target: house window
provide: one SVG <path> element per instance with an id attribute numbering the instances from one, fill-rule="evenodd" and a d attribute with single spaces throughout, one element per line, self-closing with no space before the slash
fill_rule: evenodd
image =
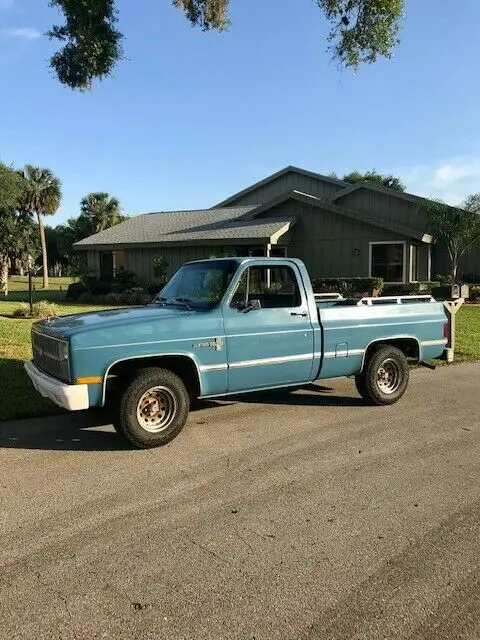
<path id="1" fill-rule="evenodd" d="M 376 243 L 370 243 L 370 276 L 382 278 L 387 283 L 405 282 L 405 272 L 406 274 L 405 263 L 406 244 L 403 242 L 380 242 Z"/>

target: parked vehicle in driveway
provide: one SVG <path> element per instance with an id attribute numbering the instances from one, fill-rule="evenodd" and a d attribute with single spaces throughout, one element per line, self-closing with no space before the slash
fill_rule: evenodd
<path id="1" fill-rule="evenodd" d="M 418 362 L 441 357 L 446 343 L 446 317 L 443 305 L 429 296 L 403 296 L 388 298 L 343 299 L 339 296 L 315 296 L 305 265 L 300 260 L 281 258 L 223 258 L 188 263 L 182 266 L 151 303 L 143 307 L 79 314 L 38 322 L 32 328 L 33 359 L 24 366 L 38 392 L 68 410 L 83 410 L 108 404 L 115 409 L 115 428 L 137 447 L 144 448 L 166 444 L 181 431 L 187 420 L 191 400 L 276 388 L 299 386 L 320 379 L 354 376 L 358 391 L 365 400 L 376 405 L 389 405 L 400 399 L 407 388 L 409 376 L 409 360 Z"/>

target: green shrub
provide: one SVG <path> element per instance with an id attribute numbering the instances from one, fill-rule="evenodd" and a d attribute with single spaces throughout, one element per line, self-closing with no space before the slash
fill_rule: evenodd
<path id="1" fill-rule="evenodd" d="M 152 283 L 154 284 L 147 284 L 146 289 L 146 291 L 152 298 L 160 293 L 160 291 L 164 288 L 164 284 L 156 283 Z"/>
<path id="2" fill-rule="evenodd" d="M 480 299 L 480 284 L 473 284 L 475 285 L 470 285 L 469 290 L 469 299 L 472 300 L 479 301 Z"/>
<path id="3" fill-rule="evenodd" d="M 129 305 L 143 305 L 147 304 L 152 301 L 152 296 L 146 293 L 142 288 L 137 287 L 126 291 L 121 294 L 121 300 L 122 304 Z"/>
<path id="4" fill-rule="evenodd" d="M 68 286 L 66 297 L 67 300 L 76 300 L 87 290 L 83 282 L 74 282 Z"/>
<path id="5" fill-rule="evenodd" d="M 114 306 L 117 305 L 121 305 L 122 303 L 122 294 L 120 293 L 115 293 L 111 292 L 103 296 L 105 306 L 106 305 Z"/>
<path id="6" fill-rule="evenodd" d="M 100 296 L 97 295 L 97 296 L 90 292 L 87 291 L 85 292 L 79 296 L 78 301 L 81 304 L 97 304 L 97 300 Z"/>
<path id="7" fill-rule="evenodd" d="M 114 283 L 116 286 L 121 291 L 130 289 L 135 286 L 136 276 L 134 272 L 122 266 L 115 273 Z"/>
<path id="8" fill-rule="evenodd" d="M 44 319 L 58 315 L 58 308 L 56 304 L 43 300 L 32 304 L 32 312 L 30 312 L 30 306 L 26 303 L 22 303 L 13 313 L 13 317 L 18 318 L 29 318 Z"/>
<path id="9" fill-rule="evenodd" d="M 383 284 L 383 280 L 380 278 L 341 277 L 337 278 L 313 278 L 312 282 L 314 293 L 339 293 L 345 297 L 359 297 L 379 295 L 382 290 Z"/>
<path id="10" fill-rule="evenodd" d="M 112 289 L 113 281 L 105 280 L 93 275 L 85 275 L 81 277 L 81 282 L 85 288 L 85 292 L 94 295 L 100 295 L 109 293 Z"/>
<path id="11" fill-rule="evenodd" d="M 431 295 L 433 287 L 438 287 L 441 283 L 434 281 L 421 281 L 421 282 L 390 284 L 385 284 L 382 291 L 382 296 L 409 295 Z"/>
<path id="12" fill-rule="evenodd" d="M 169 263 L 164 257 L 156 257 L 153 262 L 153 273 L 155 278 L 162 284 L 166 283 L 167 279 L 167 275 Z"/>
<path id="13" fill-rule="evenodd" d="M 439 282 L 439 286 L 448 286 L 452 284 L 454 284 L 454 280 L 452 276 L 450 275 L 436 275 L 435 277 L 438 282 Z"/>

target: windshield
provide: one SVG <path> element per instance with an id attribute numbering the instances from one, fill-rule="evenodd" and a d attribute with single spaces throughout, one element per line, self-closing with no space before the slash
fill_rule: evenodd
<path id="1" fill-rule="evenodd" d="M 238 262 L 231 260 L 223 259 L 187 264 L 180 268 L 155 299 L 153 303 L 172 304 L 180 305 L 188 308 L 198 308 L 211 309 L 220 303 L 238 267 Z"/>

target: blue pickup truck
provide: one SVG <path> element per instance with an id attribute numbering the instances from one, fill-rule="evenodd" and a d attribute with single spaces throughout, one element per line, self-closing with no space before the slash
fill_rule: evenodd
<path id="1" fill-rule="evenodd" d="M 305 266 L 299 259 L 267 258 L 223 258 L 191 262 L 183 265 L 150 304 L 140 307 L 71 315 L 34 323 L 32 330 L 33 359 L 24 366 L 38 392 L 68 410 L 83 410 L 107 405 L 114 408 L 114 427 L 136 447 L 143 448 L 165 445 L 181 431 L 186 422 L 192 400 L 268 389 L 300 386 L 316 380 L 353 376 L 358 391 L 365 400 L 376 405 L 389 405 L 400 399 L 408 385 L 409 361 L 420 362 L 442 357 L 446 341 L 447 320 L 443 306 L 429 296 L 351 299 L 315 295 Z"/>

